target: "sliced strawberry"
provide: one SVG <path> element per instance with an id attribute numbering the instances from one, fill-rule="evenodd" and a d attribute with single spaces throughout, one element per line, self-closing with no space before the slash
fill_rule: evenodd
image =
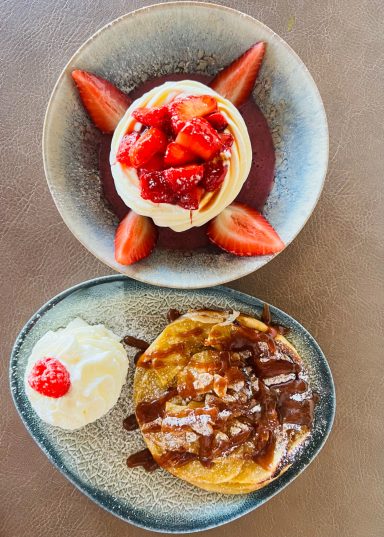
<path id="1" fill-rule="evenodd" d="M 213 127 L 204 118 L 195 118 L 185 123 L 185 125 L 177 135 L 176 142 L 177 143 L 189 149 L 203 159 L 207 161 L 211 159 L 216 152 L 220 149 L 221 143 L 219 136 Z"/>
<path id="2" fill-rule="evenodd" d="M 220 188 L 225 178 L 228 168 L 221 159 L 216 159 L 205 164 L 204 178 L 201 184 L 207 191 L 214 191 Z"/>
<path id="3" fill-rule="evenodd" d="M 245 204 L 233 203 L 226 208 L 215 218 L 208 225 L 207 233 L 210 240 L 225 251 L 232 253 L 238 256 L 245 256 L 264 255 L 276 253 L 280 251 L 284 248 L 284 244 L 276 232 L 263 216 L 255 210 Z"/>
<path id="4" fill-rule="evenodd" d="M 183 127 L 186 121 L 198 117 L 202 117 L 214 112 L 217 108 L 217 101 L 213 96 L 207 95 L 201 95 L 193 96 L 194 95 L 183 98 L 174 100 L 168 107 L 171 119 L 172 126 L 176 134 Z"/>
<path id="5" fill-rule="evenodd" d="M 132 132 L 131 134 L 126 134 L 122 139 L 119 146 L 116 156 L 116 160 L 122 164 L 124 164 L 128 166 L 132 166 L 131 161 L 129 154 L 131 148 L 134 144 L 139 138 L 140 134 L 136 132 Z"/>
<path id="6" fill-rule="evenodd" d="M 223 151 L 230 150 L 232 146 L 234 141 L 234 137 L 229 133 L 222 133 L 219 135 L 221 142 L 221 146 L 220 151 Z"/>
<path id="7" fill-rule="evenodd" d="M 148 161 L 143 165 L 143 169 L 150 171 L 159 171 L 163 170 L 165 166 L 164 163 L 164 158 L 160 153 L 156 154 Z"/>
<path id="8" fill-rule="evenodd" d="M 174 204 L 176 200 L 176 197 L 170 185 L 164 176 L 164 172 L 158 171 L 153 171 L 141 170 L 140 174 L 141 196 L 144 199 L 149 200 L 155 203 L 167 203 Z"/>
<path id="9" fill-rule="evenodd" d="M 177 205 L 178 205 L 185 209 L 190 210 L 198 210 L 201 198 L 204 192 L 203 187 L 195 186 L 180 196 L 177 201 Z"/>
<path id="10" fill-rule="evenodd" d="M 161 106 L 163 107 L 145 108 L 146 107 L 138 108 L 132 112 L 132 116 L 138 121 L 144 125 L 150 127 L 156 127 L 164 130 L 168 128 L 169 117 L 168 106 Z"/>
<path id="11" fill-rule="evenodd" d="M 224 131 L 226 127 L 227 129 L 228 124 L 227 120 L 221 112 L 215 112 L 206 116 L 206 120 L 219 132 L 220 132 Z"/>
<path id="12" fill-rule="evenodd" d="M 112 133 L 115 129 L 120 120 L 131 103 L 131 99 L 108 81 L 100 77 L 82 70 L 73 70 L 72 77 L 76 84 L 80 94 L 81 99 L 94 124 L 104 133 Z"/>
<path id="13" fill-rule="evenodd" d="M 131 148 L 129 155 L 133 166 L 137 168 L 141 167 L 153 157 L 157 153 L 165 151 L 168 140 L 166 134 L 156 127 L 152 127 L 145 131 Z"/>
<path id="14" fill-rule="evenodd" d="M 157 229 L 151 219 L 137 214 L 131 210 L 126 217 L 122 220 L 117 228 L 115 235 L 115 258 L 118 263 L 122 265 L 129 265 L 146 257 L 152 252 L 157 240 Z"/>
<path id="15" fill-rule="evenodd" d="M 203 179 L 204 173 L 204 167 L 201 165 L 192 165 L 178 168 L 172 168 L 166 169 L 163 173 L 166 180 L 169 184 L 174 192 L 178 194 L 182 194 L 187 192 L 193 188 Z"/>
<path id="16" fill-rule="evenodd" d="M 260 69 L 266 48 L 266 43 L 260 42 L 254 45 L 238 58 L 216 75 L 216 76 L 209 85 L 221 95 L 229 100 L 237 107 L 242 105 L 248 98 L 252 91 Z"/>
<path id="17" fill-rule="evenodd" d="M 191 151 L 187 148 L 175 142 L 171 142 L 168 146 L 165 153 L 164 162 L 167 166 L 173 166 L 177 167 L 194 162 L 198 159 L 197 155 Z"/>

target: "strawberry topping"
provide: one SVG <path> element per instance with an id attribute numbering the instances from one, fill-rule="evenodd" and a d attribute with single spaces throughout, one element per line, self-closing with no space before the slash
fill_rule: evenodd
<path id="1" fill-rule="evenodd" d="M 223 131 L 227 128 L 228 124 L 227 120 L 221 112 L 215 112 L 205 117 L 207 120 L 219 133 Z"/>
<path id="2" fill-rule="evenodd" d="M 175 142 L 170 142 L 165 153 L 164 161 L 167 166 L 182 166 L 194 162 L 198 159 L 197 155 L 195 154 L 187 148 Z"/>
<path id="3" fill-rule="evenodd" d="M 205 116 L 213 112 L 217 109 L 217 101 L 213 96 L 207 95 L 199 95 L 195 96 L 193 95 L 187 97 L 176 99 L 168 106 L 169 112 L 171 119 L 171 123 L 175 133 L 179 132 L 185 124 L 185 122 L 191 119 Z"/>
<path id="4" fill-rule="evenodd" d="M 225 178 L 228 168 L 221 159 L 216 159 L 205 164 L 204 178 L 201 184 L 207 191 L 214 191 L 220 188 Z"/>
<path id="5" fill-rule="evenodd" d="M 194 186 L 196 187 L 191 188 L 186 192 L 181 195 L 178 200 L 178 205 L 188 210 L 198 210 L 201 198 L 204 192 L 204 189 L 198 186 Z"/>
<path id="6" fill-rule="evenodd" d="M 163 172 L 157 171 L 153 171 L 141 170 L 140 175 L 141 197 L 144 199 L 149 200 L 155 203 L 166 203 L 175 204 L 176 197 L 171 186 L 165 177 Z"/>
<path id="7" fill-rule="evenodd" d="M 132 116 L 139 122 L 146 126 L 151 127 L 156 127 L 162 129 L 167 130 L 169 119 L 169 114 L 167 105 L 162 107 L 146 108 L 147 107 L 138 108 L 132 112 Z"/>
<path id="8" fill-rule="evenodd" d="M 254 45 L 241 56 L 221 71 L 217 75 L 209 85 L 221 95 L 231 101 L 235 106 L 239 107 L 247 100 L 251 93 L 255 84 L 264 56 L 266 48 L 266 43 L 260 42 Z"/>
<path id="9" fill-rule="evenodd" d="M 233 138 L 232 134 L 225 132 L 226 133 L 222 133 L 219 135 L 221 142 L 221 146 L 220 151 L 223 151 L 230 150 L 234 142 L 234 138 Z"/>
<path id="10" fill-rule="evenodd" d="M 165 133 L 156 127 L 151 127 L 143 133 L 131 148 L 129 155 L 133 166 L 137 168 L 141 167 L 153 157 L 157 153 L 164 152 L 167 145 L 167 137 Z"/>
<path id="11" fill-rule="evenodd" d="M 157 229 L 151 219 L 130 211 L 124 219 L 120 222 L 115 234 L 115 258 L 118 263 L 122 265 L 130 265 L 146 257 L 151 253 L 156 243 L 158 234 Z"/>
<path id="12" fill-rule="evenodd" d="M 217 152 L 220 149 L 221 141 L 217 132 L 208 122 L 208 121 L 202 118 L 194 118 L 193 120 L 187 121 L 176 137 L 176 143 L 177 143 L 189 149 L 204 160 L 210 160 Z"/>
<path id="13" fill-rule="evenodd" d="M 94 124 L 104 133 L 112 133 L 115 129 L 118 123 L 131 103 L 131 99 L 107 80 L 88 72 L 80 70 L 73 70 L 72 77 L 78 89 L 82 101 Z"/>
<path id="14" fill-rule="evenodd" d="M 129 155 L 131 148 L 134 144 L 139 138 L 140 134 L 136 132 L 132 132 L 131 134 L 126 134 L 122 139 L 119 146 L 116 156 L 116 160 L 122 164 L 129 166 L 132 166 L 131 160 Z"/>
<path id="15" fill-rule="evenodd" d="M 207 231 L 208 236 L 211 241 L 224 250 L 238 256 L 248 256 L 274 254 L 280 251 L 284 248 L 284 244 L 276 232 L 263 216 L 258 212 L 247 205 L 235 202 L 222 211 L 220 214 L 209 223 Z"/>
<path id="16" fill-rule="evenodd" d="M 69 372 L 63 364 L 58 360 L 52 357 L 45 357 L 35 363 L 28 377 L 28 383 L 32 389 L 45 396 L 55 398 L 59 398 L 65 395 L 69 390 L 71 385 Z"/>
<path id="17" fill-rule="evenodd" d="M 203 179 L 204 171 L 204 167 L 201 165 L 191 165 L 186 167 L 176 168 L 170 168 L 164 171 L 164 176 L 166 180 L 171 187 L 174 192 L 178 194 L 183 194 L 189 191 L 196 186 Z"/>

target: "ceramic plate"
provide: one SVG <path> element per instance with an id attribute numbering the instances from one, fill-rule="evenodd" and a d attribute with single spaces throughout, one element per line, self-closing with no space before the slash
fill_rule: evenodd
<path id="1" fill-rule="evenodd" d="M 97 151 L 100 135 L 85 113 L 71 78 L 71 71 L 76 68 L 91 71 L 114 82 L 121 89 L 128 92 L 148 79 L 175 72 L 191 72 L 212 75 L 258 41 L 266 41 L 268 46 L 264 62 L 254 92 L 254 98 L 267 119 L 272 134 L 276 155 L 275 183 L 263 211 L 286 245 L 295 238 L 313 211 L 321 192 L 328 162 L 328 131 L 324 108 L 317 88 L 305 65 L 282 39 L 262 23 L 238 11 L 214 4 L 183 1 L 155 5 L 127 14 L 104 27 L 88 40 L 73 56 L 62 73 L 53 91 L 45 119 L 43 142 L 44 167 L 49 186 L 58 209 L 69 228 L 88 250 L 112 268 L 138 280 L 156 285 L 179 288 L 207 287 L 227 282 L 253 272 L 271 260 L 273 256 L 241 258 L 222 252 L 217 253 L 203 249 L 190 252 L 173 251 L 157 248 L 149 258 L 125 268 L 115 262 L 113 241 L 117 220 L 103 201 L 98 173 Z"/>
<path id="2" fill-rule="evenodd" d="M 321 396 L 315 412 L 314 428 L 309 441 L 299 453 L 293 465 L 280 477 L 262 489 L 247 495 L 224 495 L 206 492 L 175 478 L 162 469 L 150 474 L 141 469 L 127 469 L 126 457 L 145 446 L 139 431 L 129 433 L 122 428 L 122 420 L 133 411 L 132 398 L 133 362 L 134 348 L 129 355 L 131 365 L 127 383 L 116 406 L 103 418 L 77 431 L 69 432 L 44 424 L 34 413 L 25 394 L 23 379 L 28 357 L 34 344 L 47 330 L 56 330 L 78 316 L 90 323 L 102 323 L 119 335 L 134 335 L 149 341 L 155 338 L 167 324 L 166 313 L 170 307 L 183 309 L 206 306 L 237 309 L 254 315 L 260 315 L 263 303 L 255 298 L 223 287 L 194 291 L 175 290 L 150 286 L 118 275 L 88 281 L 63 292 L 42 307 L 25 326 L 16 341 L 11 358 L 10 379 L 12 392 L 16 406 L 27 429 L 54 465 L 76 486 L 98 504 L 122 519 L 142 527 L 160 532 L 179 533 L 199 531 L 228 522 L 258 507 L 281 490 L 303 471 L 318 453 L 326 440 L 333 422 L 335 403 L 334 388 L 331 373 L 323 353 L 312 337 L 298 322 L 276 308 L 270 307 L 274 321 L 291 329 L 290 339 L 299 351 L 309 371 L 311 383 Z"/>

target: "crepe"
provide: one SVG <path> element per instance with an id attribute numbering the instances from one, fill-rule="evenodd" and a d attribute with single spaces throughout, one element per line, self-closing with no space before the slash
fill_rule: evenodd
<path id="1" fill-rule="evenodd" d="M 231 494 L 248 493 L 264 486 L 288 468 L 292 454 L 305 440 L 310 433 L 313 416 L 314 399 L 300 355 L 284 336 L 282 327 L 270 326 L 257 319 L 235 312 L 204 310 L 192 310 L 170 323 L 141 356 L 137 364 L 134 381 L 134 400 L 137 420 L 147 446 L 156 462 L 177 477 L 205 490 Z"/>

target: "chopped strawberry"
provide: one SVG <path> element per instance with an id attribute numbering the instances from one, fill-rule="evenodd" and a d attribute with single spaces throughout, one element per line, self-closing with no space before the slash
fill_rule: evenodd
<path id="1" fill-rule="evenodd" d="M 262 215 L 252 208 L 244 204 L 238 203 L 233 203 L 226 208 L 215 218 L 208 225 L 207 233 L 210 240 L 225 251 L 232 253 L 238 256 L 245 256 L 264 255 L 276 253 L 280 251 L 284 248 L 284 244 L 276 232 Z"/>
<path id="2" fill-rule="evenodd" d="M 163 107 L 145 108 L 146 107 L 138 108 L 132 112 L 132 116 L 138 121 L 144 125 L 150 127 L 155 127 L 165 130 L 168 126 L 169 117 L 168 106 L 161 106 Z"/>
<path id="3" fill-rule="evenodd" d="M 204 178 L 201 184 L 207 191 L 214 191 L 220 188 L 225 178 L 228 168 L 221 159 L 216 159 L 205 164 Z"/>
<path id="4" fill-rule="evenodd" d="M 81 99 L 94 124 L 104 133 L 112 133 L 115 129 L 120 120 L 131 103 L 131 99 L 108 81 L 100 77 L 82 70 L 73 70 L 72 77 L 76 84 L 80 94 Z"/>
<path id="5" fill-rule="evenodd" d="M 144 199 L 149 200 L 155 203 L 167 203 L 174 204 L 176 199 L 174 192 L 164 175 L 164 172 L 158 171 L 154 171 L 140 170 L 141 197 Z"/>
<path id="6" fill-rule="evenodd" d="M 42 395 L 53 398 L 59 398 L 65 395 L 69 390 L 71 385 L 69 372 L 62 362 L 52 357 L 44 357 L 44 358 L 37 360 L 33 366 L 28 376 L 28 383 L 31 388 Z"/>
<path id="7" fill-rule="evenodd" d="M 220 149 L 221 143 L 219 136 L 213 127 L 204 118 L 195 118 L 185 123 L 185 125 L 178 134 L 175 142 L 189 149 L 203 159 L 207 161 L 211 159 L 216 152 Z"/>
<path id="8" fill-rule="evenodd" d="M 115 258 L 118 263 L 122 265 L 129 265 L 146 257 L 152 252 L 157 240 L 157 229 L 151 219 L 137 214 L 131 210 L 126 217 L 122 220 L 117 228 L 115 235 Z"/>
<path id="9" fill-rule="evenodd" d="M 116 156 L 116 160 L 122 164 L 129 166 L 131 166 L 131 160 L 129 156 L 130 149 L 140 136 L 140 134 L 136 132 L 132 132 L 131 134 L 126 134 L 122 139 L 119 146 Z"/>
<path id="10" fill-rule="evenodd" d="M 164 161 L 167 166 L 176 166 L 176 167 L 185 165 L 195 161 L 198 159 L 197 155 L 195 154 L 187 148 L 175 142 L 171 142 L 168 146 L 165 154 Z"/>
<path id="11" fill-rule="evenodd" d="M 177 201 L 177 205 L 178 205 L 185 209 L 190 210 L 198 210 L 201 198 L 204 192 L 203 187 L 195 186 L 180 196 Z"/>
<path id="12" fill-rule="evenodd" d="M 266 48 L 266 43 L 260 42 L 254 45 L 250 48 L 242 55 L 221 71 L 216 76 L 210 84 L 211 87 L 221 95 L 229 100 L 237 107 L 241 106 L 248 98 L 252 91 L 260 69 Z"/>
<path id="13" fill-rule="evenodd" d="M 170 168 L 164 171 L 163 173 L 166 180 L 169 184 L 174 192 L 178 194 L 182 194 L 190 190 L 196 186 L 203 178 L 204 174 L 204 167 L 201 165 L 192 165 L 178 168 Z"/>
<path id="14" fill-rule="evenodd" d="M 213 96 L 207 95 L 193 95 L 183 98 L 174 100 L 168 107 L 171 119 L 172 126 L 175 132 L 175 133 L 179 132 L 184 125 L 186 121 L 198 117 L 202 117 L 214 112 L 217 108 L 217 101 Z"/>
<path id="15" fill-rule="evenodd" d="M 131 148 L 129 155 L 133 166 L 137 168 L 141 167 L 153 157 L 157 153 L 165 151 L 168 142 L 166 134 L 156 127 L 151 127 L 145 131 Z"/>
<path id="16" fill-rule="evenodd" d="M 206 116 L 206 120 L 219 132 L 220 132 L 224 131 L 226 127 L 227 129 L 228 124 L 227 120 L 221 112 L 215 112 Z"/>
<path id="17" fill-rule="evenodd" d="M 164 157 L 160 154 L 155 154 L 151 159 L 144 164 L 142 169 L 144 169 L 150 171 L 159 171 L 163 170 L 165 166 L 164 163 Z"/>
<path id="18" fill-rule="evenodd" d="M 222 133 L 219 135 L 221 142 L 221 146 L 220 150 L 223 151 L 230 150 L 232 146 L 234 141 L 234 137 L 229 133 Z"/>

